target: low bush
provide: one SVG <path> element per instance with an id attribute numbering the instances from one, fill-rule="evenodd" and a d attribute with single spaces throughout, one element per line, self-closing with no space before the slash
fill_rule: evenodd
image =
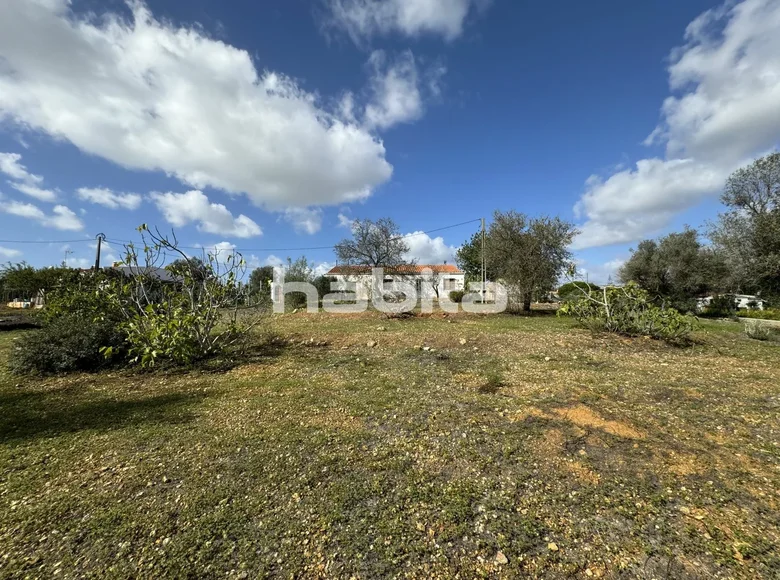
<path id="1" fill-rule="evenodd" d="M 751 320 L 746 323 L 744 329 L 746 336 L 754 340 L 767 341 L 776 341 L 780 340 L 780 331 L 776 328 L 759 320 Z"/>
<path id="2" fill-rule="evenodd" d="M 449 292 L 448 296 L 450 301 L 456 303 L 461 303 L 466 293 L 465 291 L 461 290 L 456 290 Z"/>
<path id="3" fill-rule="evenodd" d="M 597 292 L 602 290 L 598 285 L 589 283 L 584 281 L 573 281 L 562 285 L 558 290 L 558 295 L 561 301 L 575 300 L 589 292 Z"/>
<path id="4" fill-rule="evenodd" d="M 734 316 L 737 311 L 737 303 L 733 295 L 726 294 L 722 295 L 718 295 L 713 297 L 708 305 L 701 311 L 699 315 L 706 318 L 726 318 Z"/>
<path id="5" fill-rule="evenodd" d="M 662 308 L 652 303 L 649 294 L 634 283 L 630 283 L 622 288 L 612 287 L 584 294 L 579 298 L 566 301 L 558 311 L 558 315 L 569 315 L 577 319 L 580 323 L 594 331 L 605 331 L 631 336 L 648 336 L 674 344 L 684 344 L 690 341 L 689 336 L 693 329 L 693 317 L 683 315 L 673 308 Z"/>
<path id="6" fill-rule="evenodd" d="M 124 351 L 124 336 L 113 322 L 97 320 L 77 313 L 63 315 L 47 324 L 43 329 L 29 332 L 20 338 L 8 364 L 15 374 L 28 374 L 47 375 L 78 371 L 96 371 L 109 365 L 121 358 Z M 101 350 L 104 347 L 112 347 L 111 356 L 105 356 Z"/>
<path id="7" fill-rule="evenodd" d="M 738 317 L 765 320 L 780 320 L 780 310 L 770 309 L 761 310 L 753 309 L 741 309 L 736 314 Z"/>

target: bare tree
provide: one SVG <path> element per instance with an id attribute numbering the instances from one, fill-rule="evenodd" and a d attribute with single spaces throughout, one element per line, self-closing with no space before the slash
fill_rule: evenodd
<path id="1" fill-rule="evenodd" d="M 355 220 L 352 225 L 352 239 L 344 239 L 336 245 L 335 252 L 338 260 L 342 265 L 351 266 L 383 267 L 388 270 L 392 270 L 397 267 L 414 263 L 404 257 L 410 248 L 401 235 L 400 230 L 393 220 L 385 217 L 375 221 L 364 219 Z"/>

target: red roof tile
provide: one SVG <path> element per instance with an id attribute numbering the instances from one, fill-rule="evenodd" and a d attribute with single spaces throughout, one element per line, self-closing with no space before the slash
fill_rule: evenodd
<path id="1" fill-rule="evenodd" d="M 421 274 L 425 268 L 437 273 L 456 274 L 464 273 L 454 265 L 450 264 L 442 264 L 432 265 L 418 264 L 416 265 L 404 265 L 385 268 L 387 273 L 391 273 L 391 270 L 406 274 Z M 334 266 L 326 275 L 368 274 L 372 271 L 370 266 Z"/>

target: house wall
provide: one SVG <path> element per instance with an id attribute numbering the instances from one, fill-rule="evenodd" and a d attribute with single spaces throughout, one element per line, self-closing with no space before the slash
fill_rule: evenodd
<path id="1" fill-rule="evenodd" d="M 333 275 L 339 287 L 346 289 L 354 288 L 357 294 L 357 300 L 370 300 L 372 279 L 370 274 L 360 275 Z M 435 299 L 437 295 L 432 284 L 421 275 L 411 275 L 407 276 L 385 276 L 385 290 L 392 291 L 394 282 L 404 282 L 414 284 L 420 293 L 422 298 L 431 298 Z M 443 296 L 452 291 L 465 289 L 465 274 L 443 274 L 439 276 L 438 285 L 439 296 Z"/>
<path id="2" fill-rule="evenodd" d="M 738 309 L 747 309 L 750 302 L 757 302 L 757 309 L 762 310 L 764 309 L 764 301 L 760 298 L 753 295 L 734 295 L 735 300 Z M 697 305 L 700 310 L 709 305 L 712 300 L 712 296 L 697 299 Z"/>

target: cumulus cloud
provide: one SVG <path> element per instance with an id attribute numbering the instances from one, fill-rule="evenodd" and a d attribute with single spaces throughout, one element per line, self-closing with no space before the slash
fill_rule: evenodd
<path id="1" fill-rule="evenodd" d="M 328 7 L 330 12 L 329 25 L 344 30 L 358 44 L 375 35 L 386 35 L 390 33 L 398 33 L 408 36 L 418 36 L 424 33 L 439 35 L 447 40 L 453 40 L 462 34 L 464 22 L 471 11 L 476 8 L 481 9 L 488 4 L 488 0 L 329 0 Z"/>
<path id="2" fill-rule="evenodd" d="M 198 190 L 192 190 L 184 193 L 151 193 L 150 197 L 169 223 L 177 227 L 182 227 L 191 223 L 196 223 L 199 231 L 208 233 L 245 238 L 262 235 L 262 231 L 258 224 L 248 217 L 242 214 L 235 218 L 223 204 L 211 203 L 206 195 Z"/>
<path id="3" fill-rule="evenodd" d="M 141 1 L 131 2 L 131 19 L 108 13 L 99 18 L 72 12 L 69 0 L 5 0 L 0 3 L 0 118 L 74 144 L 77 148 L 128 168 L 165 171 L 197 190 L 209 186 L 235 193 L 246 193 L 255 204 L 273 209 L 342 203 L 364 199 L 391 177 L 392 167 L 386 160 L 384 145 L 367 127 L 325 107 L 316 94 L 303 90 L 293 79 L 273 71 L 258 72 L 248 52 L 208 37 L 199 26 L 179 27 L 156 20 Z"/>
<path id="4" fill-rule="evenodd" d="M 583 248 L 637 240 L 666 226 L 677 213 L 722 190 L 726 178 L 735 169 L 776 146 L 780 141 L 780 117 L 777 106 L 780 100 L 780 3 L 773 0 L 746 0 L 735 4 L 731 2 L 701 15 L 687 27 L 684 45 L 672 52 L 669 73 L 671 95 L 663 102 L 660 124 L 644 142 L 648 145 L 664 145 L 665 157 L 639 160 L 634 168 L 618 171 L 607 177 L 592 176 L 587 182 L 585 192 L 575 209 L 586 219 L 574 247 Z"/>
<path id="5" fill-rule="evenodd" d="M 288 222 L 292 224 L 296 232 L 310 234 L 314 234 L 320 231 L 322 223 L 322 210 L 315 208 L 287 208 L 283 214 L 283 218 Z"/>
<path id="6" fill-rule="evenodd" d="M 36 206 L 32 204 L 15 201 L 2 201 L 0 204 L 0 211 L 13 215 L 36 221 L 43 226 L 61 230 L 78 231 L 83 229 L 84 225 L 74 212 L 67 207 L 62 205 L 55 205 L 50 215 L 46 213 Z"/>
<path id="7" fill-rule="evenodd" d="M 354 220 L 343 213 L 339 213 L 337 217 L 338 217 L 338 227 L 342 227 L 351 230 L 354 224 Z"/>
<path id="8" fill-rule="evenodd" d="M 419 264 L 431 264 L 454 263 L 457 247 L 447 245 L 442 237 L 432 238 L 424 232 L 417 231 L 407 235 L 404 240 L 409 247 L 409 251 L 403 256 L 408 260 L 414 259 Z"/>
<path id="9" fill-rule="evenodd" d="M 106 188 L 79 188 L 76 193 L 81 200 L 100 205 L 113 209 L 122 209 L 133 210 L 138 208 L 142 202 L 142 196 L 134 193 L 118 193 Z"/>
<path id="10" fill-rule="evenodd" d="M 20 163 L 22 155 L 14 153 L 0 153 L 0 171 L 13 179 L 9 184 L 18 191 L 41 201 L 52 202 L 56 200 L 57 194 L 53 191 L 44 189 L 39 186 L 43 183 L 43 177 L 29 172 L 25 166 Z"/>
<path id="11" fill-rule="evenodd" d="M 0 256 L 7 258 L 15 258 L 21 255 L 22 253 L 21 251 L 14 249 L 4 247 L 0 245 Z"/>
<path id="12" fill-rule="evenodd" d="M 439 93 L 438 81 L 445 72 L 443 67 L 433 68 L 424 73 L 427 79 L 421 79 L 415 58 L 411 51 L 406 50 L 394 59 L 390 59 L 384 51 L 374 51 L 369 58 L 368 64 L 372 71 L 371 84 L 372 99 L 365 109 L 365 124 L 372 128 L 386 129 L 396 124 L 414 122 L 424 115 L 424 93 L 435 95 Z"/>

